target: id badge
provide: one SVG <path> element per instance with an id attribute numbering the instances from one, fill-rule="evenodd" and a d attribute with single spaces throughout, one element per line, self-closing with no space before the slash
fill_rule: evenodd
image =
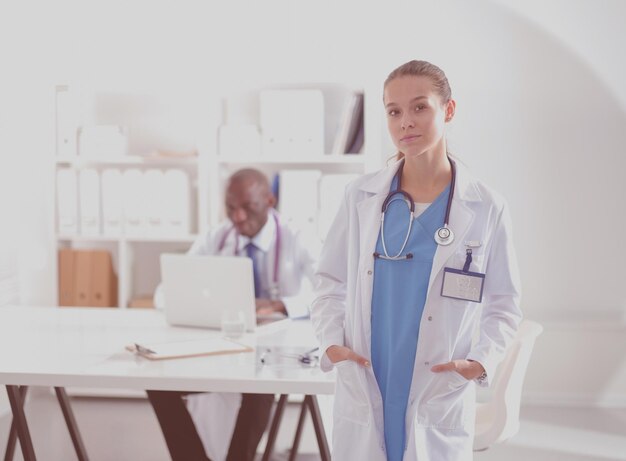
<path id="1" fill-rule="evenodd" d="M 485 274 L 460 270 L 451 268 L 444 268 L 443 280 L 441 292 L 441 296 L 468 301 L 480 303 L 482 299 L 485 276 Z"/>

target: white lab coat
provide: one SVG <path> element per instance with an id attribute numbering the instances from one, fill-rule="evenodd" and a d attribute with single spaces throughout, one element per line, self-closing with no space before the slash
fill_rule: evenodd
<path id="1" fill-rule="evenodd" d="M 312 285 L 316 259 L 309 250 L 312 242 L 304 241 L 301 233 L 282 221 L 279 216 L 280 234 L 280 259 L 278 275 L 280 298 L 286 306 L 290 318 L 309 315 L 309 306 L 313 298 Z M 187 395 L 186 400 L 187 408 L 191 415 L 208 457 L 214 461 L 221 461 L 226 458 L 241 402 L 241 394 L 200 393 Z M 196 240 L 187 254 L 196 255 L 222 255 L 231 256 L 236 254 L 236 245 L 239 244 L 239 255 L 246 255 L 244 247 L 248 239 L 242 236 L 238 239 L 231 223 L 228 222 Z M 275 230 L 273 218 L 270 214 L 266 226 L 258 234 L 271 230 L 264 236 L 271 243 L 264 259 L 264 278 L 269 281 L 273 280 L 275 251 Z M 160 293 L 155 293 L 155 300 L 161 297 Z"/>
<path id="2" fill-rule="evenodd" d="M 404 461 L 462 461 L 471 460 L 475 413 L 475 382 L 467 380 L 455 372 L 434 373 L 429 369 L 434 365 L 457 359 L 472 359 L 482 363 L 487 373 L 487 385 L 522 319 L 519 307 L 520 285 L 515 254 L 512 244 L 510 219 L 503 199 L 483 184 L 470 176 L 469 172 L 457 161 L 457 176 L 449 223 L 456 237 L 450 246 L 438 246 L 435 254 L 420 328 L 406 418 L 407 442 Z M 363 176 L 348 186 L 339 211 L 325 242 L 316 276 L 316 298 L 313 303 L 311 317 L 323 351 L 332 345 L 344 345 L 371 360 L 371 313 L 374 261 L 373 254 L 380 229 L 381 209 L 400 162 L 396 162 L 379 172 Z M 381 395 L 372 369 L 360 366 L 351 360 L 336 364 L 337 378 L 333 416 L 333 461 L 361 459 L 371 461 L 386 460 Z M 486 273 L 482 304 L 441 297 L 443 267 L 462 268 L 465 261 L 465 241 L 482 241 L 482 246 L 473 249 L 472 271 Z M 334 367 L 324 353 L 320 364 L 324 372 Z"/>

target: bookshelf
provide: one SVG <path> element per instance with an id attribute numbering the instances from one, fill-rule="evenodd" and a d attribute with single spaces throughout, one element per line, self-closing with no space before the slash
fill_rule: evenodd
<path id="1" fill-rule="evenodd" d="M 331 175 L 358 175 L 380 168 L 380 114 L 368 106 L 368 97 L 364 98 L 362 121 L 365 136 L 359 153 L 343 154 L 338 151 L 336 137 L 343 130 L 344 134 L 356 128 L 341 125 L 347 123 L 348 101 L 356 94 L 369 94 L 364 88 L 325 83 L 300 85 L 292 84 L 253 89 L 245 92 L 247 100 L 240 95 L 214 95 L 202 98 L 192 111 L 180 111 L 175 132 L 162 145 L 162 132 L 169 133 L 171 126 L 165 123 L 155 125 L 154 120 L 165 119 L 171 121 L 176 114 L 164 117 L 162 112 L 171 110 L 171 105 L 158 102 L 159 95 L 148 96 L 131 93 L 93 92 L 81 100 L 67 94 L 72 89 L 66 86 L 57 86 L 57 147 L 54 161 L 55 181 L 55 239 L 57 248 L 88 249 L 104 249 L 111 252 L 115 271 L 118 278 L 118 307 L 125 309 L 133 299 L 151 294 L 160 281 L 159 256 L 162 252 L 185 252 L 198 236 L 224 219 L 223 192 L 227 177 L 239 168 L 257 167 L 271 179 L 278 174 L 295 174 L 314 171 L 322 178 Z M 179 229 L 160 232 L 157 226 L 149 226 L 150 218 L 144 216 L 144 227 L 139 226 L 130 233 L 130 218 L 124 213 L 138 193 L 126 187 L 117 195 L 122 207 L 118 232 L 110 234 L 106 230 L 104 173 L 112 170 L 123 176 L 132 170 L 135 178 L 149 173 L 159 177 L 171 171 L 180 172 L 187 180 L 185 188 L 187 213 Z M 318 148 L 312 150 L 290 139 L 289 151 L 272 151 L 263 145 L 263 126 L 272 107 L 262 109 L 259 102 L 268 89 L 283 98 L 282 90 L 296 90 L 305 102 L 315 90 L 322 98 L 323 113 L 310 117 L 309 122 L 323 129 L 323 139 L 318 140 Z M 109 155 L 90 156 L 81 150 L 80 124 L 120 126 L 127 135 L 125 152 L 113 152 Z M 85 232 L 81 206 L 85 199 L 79 178 L 86 171 L 95 172 L 99 180 L 99 197 L 91 202 L 97 202 L 99 222 L 95 228 Z M 257 149 L 244 149 L 236 155 L 220 143 L 220 129 L 225 126 L 237 133 L 238 127 L 246 127 L 248 132 L 258 132 Z M 68 226 L 63 214 L 68 207 L 60 196 L 59 171 L 75 175 L 78 186 L 69 202 L 74 201 L 76 227 Z M 156 213 L 163 212 L 165 197 L 159 200 L 153 197 L 143 200 L 144 207 Z M 279 116 L 275 124 L 276 140 L 281 136 L 281 121 Z M 152 113 L 138 106 L 137 101 L 162 113 Z M 302 138 L 309 140 L 307 130 L 298 128 Z M 314 228 L 309 234 L 319 236 L 319 228 Z M 160 150 L 167 150 L 167 155 L 154 154 Z M 97 145 L 97 138 L 84 145 Z M 116 101 L 116 110 L 112 110 L 110 101 Z"/>

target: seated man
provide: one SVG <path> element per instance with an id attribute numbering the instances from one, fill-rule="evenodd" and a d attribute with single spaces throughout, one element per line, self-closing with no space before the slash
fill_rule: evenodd
<path id="1" fill-rule="evenodd" d="M 312 298 L 300 290 L 303 278 L 309 282 L 309 292 L 314 270 L 314 260 L 298 233 L 282 222 L 273 207 L 277 201 L 271 192 L 267 178 L 259 170 L 245 169 L 233 174 L 229 179 L 225 196 L 226 213 L 230 221 L 197 240 L 187 254 L 197 255 L 221 255 L 249 257 L 253 260 L 257 315 L 264 315 L 281 313 L 290 317 L 304 317 L 308 315 L 308 304 Z M 148 397 L 156 413 L 173 460 L 250 461 L 254 459 L 257 447 L 269 420 L 274 398 L 272 394 L 232 394 L 217 394 L 152 391 L 148 390 Z M 157 288 L 154 304 L 163 306 L 162 295 Z"/>

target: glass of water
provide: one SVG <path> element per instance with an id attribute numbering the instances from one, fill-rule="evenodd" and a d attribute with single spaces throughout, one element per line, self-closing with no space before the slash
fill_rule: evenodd
<path id="1" fill-rule="evenodd" d="M 238 338 L 242 336 L 245 331 L 245 318 L 244 313 L 240 310 L 226 308 L 222 311 L 221 320 L 221 330 L 223 335 L 228 338 Z"/>

